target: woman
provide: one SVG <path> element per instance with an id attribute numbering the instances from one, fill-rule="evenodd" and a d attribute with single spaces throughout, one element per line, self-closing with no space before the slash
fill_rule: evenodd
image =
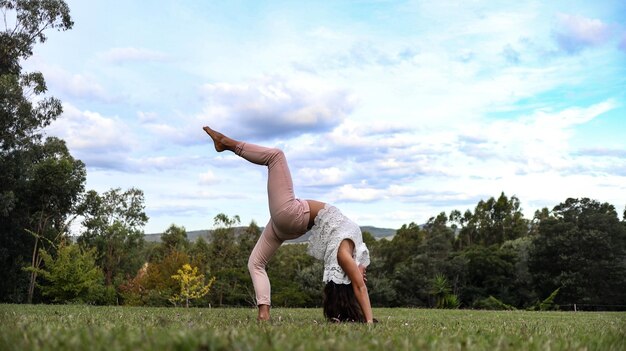
<path id="1" fill-rule="evenodd" d="M 270 285 L 265 266 L 283 241 L 297 238 L 311 230 L 312 234 L 308 252 L 317 258 L 324 260 L 324 280 L 327 284 L 324 290 L 324 314 L 330 321 L 353 321 L 370 323 L 374 322 L 366 282 L 365 268 L 369 263 L 369 253 L 362 239 L 359 227 L 347 218 L 335 207 L 315 200 L 303 200 L 295 198 L 291 176 L 284 153 L 280 150 L 237 141 L 207 127 L 202 127 L 212 139 L 217 152 L 228 150 L 253 163 L 268 166 L 268 198 L 270 213 L 270 219 L 249 258 L 248 265 L 255 291 L 259 320 L 270 320 Z"/>

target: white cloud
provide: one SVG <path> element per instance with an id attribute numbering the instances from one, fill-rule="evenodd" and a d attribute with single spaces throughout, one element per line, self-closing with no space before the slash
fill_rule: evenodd
<path id="1" fill-rule="evenodd" d="M 137 113 L 138 120 L 142 123 L 153 123 L 157 121 L 158 117 L 157 113 L 153 112 L 149 112 L 139 111 Z"/>
<path id="2" fill-rule="evenodd" d="M 306 75 L 300 75 L 286 79 L 281 77 L 269 76 L 242 84 L 217 83 L 204 85 L 203 91 L 208 101 L 202 116 L 205 121 L 219 129 L 226 131 L 233 131 L 241 138 L 255 137 L 260 138 L 282 138 L 307 133 L 316 133 L 331 129 L 340 123 L 353 110 L 355 103 L 354 97 L 348 91 L 336 88 L 314 77 Z"/>
<path id="3" fill-rule="evenodd" d="M 587 18 L 579 15 L 562 14 L 558 14 L 557 19 L 557 28 L 555 32 L 556 39 L 558 44 L 561 49 L 569 53 L 577 52 L 586 47 L 591 47 L 603 44 L 613 35 L 609 26 L 600 20 Z"/>
<path id="4" fill-rule="evenodd" d="M 46 129 L 46 134 L 56 136 L 65 140 L 73 155 L 84 162 L 90 168 L 107 169 L 123 171 L 127 171 L 134 168 L 136 164 L 131 155 L 138 148 L 138 143 L 131 127 L 117 116 L 111 117 L 103 115 L 97 112 L 83 111 L 68 103 L 63 103 L 64 113 Z"/>
<path id="5" fill-rule="evenodd" d="M 626 159 L 626 149 L 620 149 L 601 147 L 603 148 L 583 148 L 577 152 L 577 155 L 597 157 L 610 157 Z"/>
<path id="6" fill-rule="evenodd" d="M 319 187 L 326 186 L 335 186 L 344 183 L 348 177 L 353 174 L 350 170 L 343 167 L 311 168 L 303 167 L 305 168 L 298 168 L 296 177 L 299 179 L 302 185 Z"/>
<path id="7" fill-rule="evenodd" d="M 200 160 L 200 157 L 191 155 L 182 154 L 177 156 L 155 156 L 133 157 L 129 157 L 125 158 L 126 170 L 130 172 L 142 172 L 163 171 L 182 170 L 196 163 Z"/>
<path id="8" fill-rule="evenodd" d="M 147 121 L 144 123 L 144 127 L 158 138 L 159 142 L 156 144 L 163 146 L 165 141 L 181 144 L 187 144 L 191 140 L 196 140 L 194 138 L 190 138 L 189 131 L 190 127 L 182 128 L 165 123 L 159 123 L 155 121 Z M 199 122 L 196 126 L 197 131 L 201 131 Z"/>
<path id="9" fill-rule="evenodd" d="M 414 144 L 413 134 L 415 130 L 400 122 L 390 121 L 375 121 L 368 123 L 359 123 L 352 120 L 347 120 L 335 128 L 328 135 L 328 139 L 334 143 L 336 147 L 357 147 L 373 149 L 384 147 L 396 147 L 401 148 Z"/>
<path id="10" fill-rule="evenodd" d="M 199 184 L 202 185 L 211 185 L 216 184 L 220 182 L 220 179 L 210 170 L 207 171 L 199 175 Z"/>
<path id="11" fill-rule="evenodd" d="M 134 143 L 131 133 L 131 128 L 118 117 L 110 117 L 104 116 L 99 113 L 90 111 L 82 111 L 66 102 L 63 106 L 64 111 L 61 117 L 51 124 L 47 131 L 49 134 L 61 137 L 66 141 L 71 150 L 99 153 L 106 153 L 116 151 L 127 151 L 131 149 Z"/>
<path id="12" fill-rule="evenodd" d="M 519 64 L 521 59 L 520 54 L 517 50 L 515 50 L 510 44 L 506 44 L 502 51 L 502 55 L 505 59 L 508 62 L 514 64 Z"/>
<path id="13" fill-rule="evenodd" d="M 201 205 L 193 205 L 181 203 L 176 204 L 168 203 L 168 204 L 153 206 L 149 206 L 145 209 L 149 216 L 181 217 L 202 216 L 206 216 L 206 207 Z"/>
<path id="14" fill-rule="evenodd" d="M 182 111 L 177 111 L 167 116 L 139 112 L 138 116 L 143 127 L 159 138 L 159 145 L 172 144 L 190 146 L 207 143 L 210 139 L 200 127 L 208 125 L 234 138 L 250 141 L 277 139 L 285 139 L 309 133 L 319 133 L 330 129 L 342 122 L 355 106 L 354 96 L 342 89 L 335 88 L 314 77 L 303 74 L 288 80 L 280 77 L 265 77 L 239 84 L 221 83 L 206 84 L 200 89 L 206 100 L 204 109 L 200 114 L 192 115 Z"/>
<path id="15" fill-rule="evenodd" d="M 99 82 L 97 77 L 91 74 L 70 73 L 64 69 L 58 67 L 44 66 L 42 69 L 45 75 L 46 81 L 52 90 L 60 92 L 66 96 L 73 99 L 82 99 L 95 100 L 108 103 L 115 102 L 118 98 L 106 90 Z"/>
<path id="16" fill-rule="evenodd" d="M 117 64 L 122 64 L 128 62 L 147 62 L 154 61 L 159 62 L 166 61 L 170 59 L 168 55 L 159 51 L 142 48 L 125 47 L 123 48 L 112 48 L 105 52 L 101 53 L 101 57 L 107 62 Z"/>
<path id="17" fill-rule="evenodd" d="M 348 201 L 357 202 L 369 202 L 377 200 L 381 200 L 384 196 L 384 191 L 380 189 L 376 189 L 365 186 L 360 186 L 356 187 L 350 184 L 348 184 L 340 187 L 330 195 L 331 199 L 336 202 Z"/>
<path id="18" fill-rule="evenodd" d="M 251 198 L 249 195 L 238 192 L 232 192 L 217 190 L 207 190 L 203 189 L 198 191 L 183 193 L 178 193 L 173 196 L 173 198 L 180 201 L 191 200 L 210 200 L 221 199 L 250 200 Z"/>
<path id="19" fill-rule="evenodd" d="M 320 136 L 318 143 L 326 145 L 326 150 L 308 149 L 329 162 L 325 167 L 317 168 L 301 167 L 295 174 L 300 184 L 328 189 L 318 194 L 336 201 L 351 202 L 370 202 L 393 198 L 403 202 L 424 202 L 432 204 L 452 204 L 467 203 L 484 196 L 495 196 L 500 191 L 522 193 L 526 187 L 537 188 L 531 184 L 538 177 L 556 180 L 548 186 L 555 186 L 557 176 L 568 176 L 576 167 L 587 167 L 585 162 L 574 155 L 578 152 L 572 142 L 575 128 L 588 122 L 617 107 L 611 99 L 588 107 L 575 107 L 558 111 L 539 111 L 533 114 L 510 120 L 483 120 L 448 129 L 431 129 L 427 131 L 413 131 L 391 134 L 361 134 L 366 128 L 349 127 L 350 123 L 346 122 L 339 129 L 346 135 L 338 134 L 331 138 Z M 306 150 L 313 142 L 287 155 L 295 158 L 295 167 L 312 163 L 306 157 Z M 594 169 L 608 171 L 608 164 L 601 166 L 596 164 Z"/>
<path id="20" fill-rule="evenodd" d="M 558 111 L 538 111 L 532 115 L 513 120 L 499 120 L 469 125 L 460 132 L 455 145 L 455 153 L 458 159 L 452 162 L 461 173 L 478 177 L 489 178 L 494 176 L 505 177 L 513 177 L 517 174 L 525 174 L 540 173 L 551 171 L 565 173 L 570 169 L 577 166 L 577 161 L 571 157 L 575 150 L 571 140 L 575 128 L 615 108 L 615 102 L 608 100 L 585 108 L 575 107 Z M 468 155 L 471 159 L 465 159 Z"/>

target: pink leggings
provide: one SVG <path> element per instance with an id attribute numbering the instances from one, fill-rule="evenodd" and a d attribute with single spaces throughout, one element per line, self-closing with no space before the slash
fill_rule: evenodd
<path id="1" fill-rule="evenodd" d="M 294 239 L 306 233 L 310 214 L 310 209 L 307 201 L 295 198 L 292 180 L 285 155 L 280 149 L 264 147 L 252 144 L 240 142 L 236 147 L 235 152 L 239 156 L 255 164 L 268 166 L 268 198 L 270 214 L 270 219 L 254 248 L 248 260 L 248 265 L 255 291 L 257 305 L 271 305 L 271 291 L 270 284 L 265 267 L 268 262 L 278 248 L 285 240 Z"/>

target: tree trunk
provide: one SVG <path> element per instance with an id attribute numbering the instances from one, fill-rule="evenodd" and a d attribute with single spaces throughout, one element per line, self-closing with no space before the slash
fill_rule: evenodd
<path id="1" fill-rule="evenodd" d="M 113 249 L 111 244 L 110 244 L 108 245 L 107 246 L 107 254 L 106 252 L 104 267 L 105 265 L 105 282 L 106 286 L 111 286 L 112 284 L 113 270 L 112 266 L 113 266 L 112 260 L 113 253 Z"/>
<path id="2" fill-rule="evenodd" d="M 33 270 L 31 273 L 28 292 L 27 301 L 28 304 L 31 304 L 33 299 L 35 283 L 37 277 L 37 273 Z M 38 237 L 35 237 L 35 241 L 32 258 L 31 262 L 31 266 L 33 269 L 37 268 L 38 262 L 37 263 L 38 252 L 37 250 L 38 246 L 38 241 L 39 241 Z"/>

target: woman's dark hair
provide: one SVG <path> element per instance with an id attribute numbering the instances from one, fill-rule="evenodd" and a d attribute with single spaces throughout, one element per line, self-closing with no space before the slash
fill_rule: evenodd
<path id="1" fill-rule="evenodd" d="M 323 306 L 323 311 L 326 318 L 332 322 L 366 322 L 364 315 L 354 293 L 352 284 L 337 284 L 331 281 L 327 283 L 324 289 Z"/>

